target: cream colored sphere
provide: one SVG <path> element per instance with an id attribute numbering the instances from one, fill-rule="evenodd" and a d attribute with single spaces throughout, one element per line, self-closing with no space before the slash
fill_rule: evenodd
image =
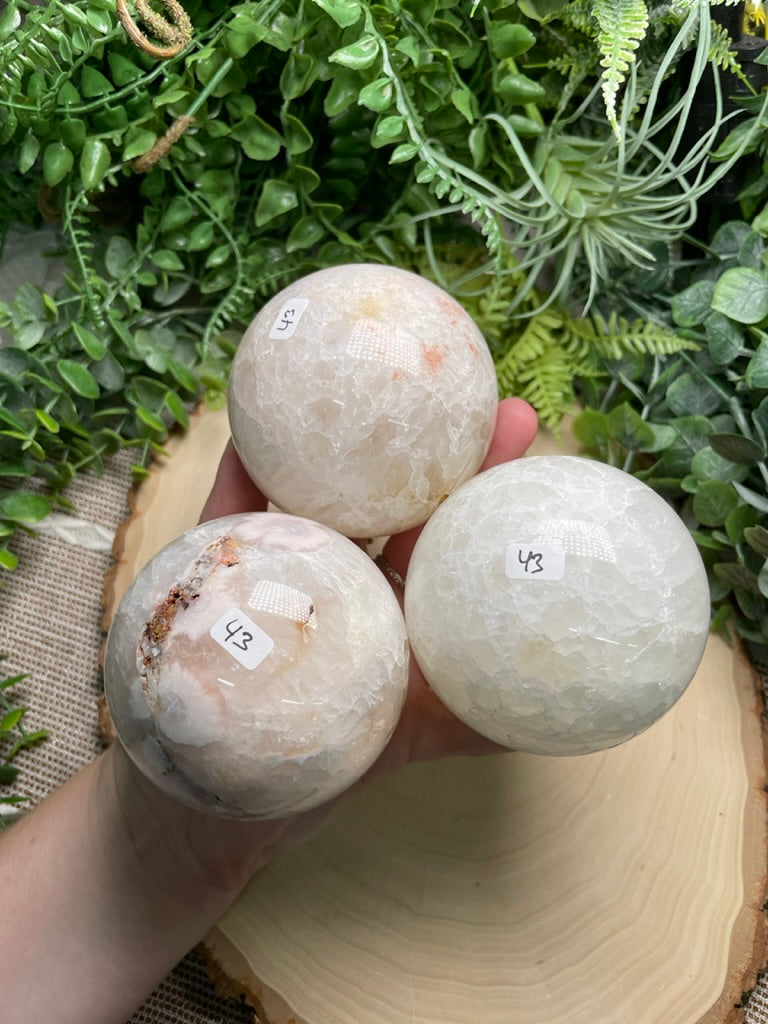
<path id="1" fill-rule="evenodd" d="M 581 754 L 616 745 L 645 730 L 677 701 L 696 672 L 705 647 L 710 622 L 710 598 L 705 568 L 689 531 L 668 504 L 644 483 L 617 469 L 579 457 L 545 456 L 526 458 L 488 470 L 460 488 L 436 512 L 422 532 L 411 559 L 406 583 L 405 612 L 413 653 L 430 685 L 457 716 L 483 735 L 511 748 L 547 755 Z"/>
<path id="2" fill-rule="evenodd" d="M 104 672 L 107 701 L 118 736 L 141 771 L 172 796 L 203 811 L 233 818 L 273 818 L 314 808 L 351 786 L 377 758 L 395 729 L 407 689 L 409 652 L 403 616 L 392 590 L 370 558 L 350 540 L 315 522 L 277 513 L 256 513 L 226 517 L 198 526 L 172 542 L 141 571 L 119 605 L 107 639 Z"/>
<path id="3" fill-rule="evenodd" d="M 300 279 L 267 302 L 245 332 L 233 362 L 229 388 L 229 419 L 235 446 L 250 476 L 278 508 L 325 523 L 350 537 L 378 537 L 424 522 L 448 493 L 476 473 L 488 449 L 496 420 L 497 386 L 493 362 L 483 336 L 467 313 L 449 294 L 418 275 L 390 266 L 352 264 L 321 270 Z"/>

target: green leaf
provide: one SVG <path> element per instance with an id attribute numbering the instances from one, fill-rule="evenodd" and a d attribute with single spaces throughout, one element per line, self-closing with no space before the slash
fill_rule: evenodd
<path id="1" fill-rule="evenodd" d="M 765 458 L 765 452 L 760 444 L 743 435 L 734 433 L 712 433 L 709 438 L 709 444 L 718 455 L 732 462 L 747 465 L 755 465 Z"/>
<path id="2" fill-rule="evenodd" d="M 768 497 L 764 494 L 760 494 L 740 483 L 734 481 L 733 486 L 740 497 L 751 506 L 763 513 L 768 513 Z"/>
<path id="3" fill-rule="evenodd" d="M 82 70 L 80 81 L 80 90 L 83 96 L 87 98 L 104 97 L 113 91 L 113 85 L 106 77 L 91 64 L 86 64 Z"/>
<path id="4" fill-rule="evenodd" d="M 405 126 L 405 119 L 400 115 L 390 115 L 379 119 L 375 126 L 375 136 L 384 141 L 388 142 L 398 137 L 402 132 Z"/>
<path id="5" fill-rule="evenodd" d="M 393 164 L 405 162 L 409 161 L 418 154 L 420 150 L 420 146 L 415 143 L 401 143 L 394 149 L 389 158 L 389 162 Z"/>
<path id="6" fill-rule="evenodd" d="M 724 222 L 716 231 L 709 246 L 712 251 L 723 259 L 736 258 L 745 239 L 750 232 L 750 227 L 742 221 L 735 220 Z"/>
<path id="7" fill-rule="evenodd" d="M 162 270 L 170 272 L 180 271 L 184 269 L 184 263 L 177 253 L 167 249 L 156 249 L 152 254 L 152 261 L 156 267 Z M 225 245 L 227 253 L 231 252 L 230 247 Z"/>
<path id="8" fill-rule="evenodd" d="M 750 388 L 759 389 L 764 389 L 768 388 L 768 340 L 762 340 L 746 367 L 744 376 L 747 384 Z"/>
<path id="9" fill-rule="evenodd" d="M 702 377 L 696 374 L 686 372 L 672 382 L 667 391 L 667 403 L 675 416 L 694 415 L 708 416 L 715 412 L 722 406 L 723 400 L 719 393 Z"/>
<path id="10" fill-rule="evenodd" d="M 704 321 L 711 311 L 714 283 L 706 279 L 693 284 L 672 298 L 671 305 L 672 316 L 676 324 L 683 327 L 689 327 L 696 326 Z"/>
<path id="11" fill-rule="evenodd" d="M 293 100 L 305 94 L 316 80 L 320 72 L 320 66 L 318 62 L 311 54 L 294 50 L 290 54 L 284 65 L 280 78 L 280 89 L 284 100 Z"/>
<path id="12" fill-rule="evenodd" d="M 106 55 L 113 83 L 119 87 L 128 85 L 143 74 L 141 68 L 135 63 L 114 49 L 109 49 Z"/>
<path id="13" fill-rule="evenodd" d="M 744 589 L 750 593 L 759 594 L 756 575 L 743 564 L 736 562 L 718 562 L 713 568 L 714 574 L 724 580 L 732 586 Z"/>
<path id="14" fill-rule="evenodd" d="M 363 8 L 359 0 L 311 0 L 315 5 L 319 7 L 333 19 L 340 28 L 352 27 L 362 16 Z"/>
<path id="15" fill-rule="evenodd" d="M 89 329 L 77 323 L 72 323 L 72 330 L 81 346 L 87 355 L 94 360 L 99 360 L 103 358 L 107 350 L 107 343 L 96 335 Z"/>
<path id="16" fill-rule="evenodd" d="M 298 198 L 294 187 L 289 183 L 279 179 L 271 179 L 264 183 L 258 202 L 255 215 L 255 222 L 257 227 L 261 227 L 270 221 L 290 211 L 298 206 Z"/>
<path id="17" fill-rule="evenodd" d="M 80 175 L 83 186 L 87 191 L 92 191 L 100 185 L 108 170 L 111 162 L 110 150 L 104 142 L 95 138 L 87 138 L 83 146 L 80 158 Z"/>
<path id="18" fill-rule="evenodd" d="M 38 420 L 43 426 L 47 430 L 51 433 L 58 434 L 60 431 L 60 425 L 46 410 L 40 409 L 35 409 L 35 415 Z"/>
<path id="19" fill-rule="evenodd" d="M 185 195 L 174 195 L 164 210 L 160 224 L 161 229 L 165 232 L 175 231 L 187 224 L 195 215 L 198 211 L 194 204 Z"/>
<path id="20" fill-rule="evenodd" d="M 150 150 L 157 140 L 157 134 L 146 129 L 134 127 L 127 132 L 124 138 L 124 144 L 122 154 L 123 160 L 129 161 L 145 154 Z"/>
<path id="21" fill-rule="evenodd" d="M 7 570 L 12 571 L 18 566 L 18 558 L 16 555 L 6 548 L 0 547 L 0 567 Z"/>
<path id="22" fill-rule="evenodd" d="M 514 58 L 528 51 L 536 42 L 536 37 L 527 27 L 521 24 L 501 23 L 490 23 L 488 39 L 491 51 L 497 59 Z"/>
<path id="23" fill-rule="evenodd" d="M 0 501 L 0 518 L 22 523 L 35 523 L 46 517 L 51 511 L 51 502 L 46 498 L 42 496 L 23 491 L 15 491 L 5 495 Z"/>
<path id="24" fill-rule="evenodd" d="M 5 733 L 9 732 L 17 726 L 25 712 L 25 708 L 13 708 L 5 713 L 0 720 L 0 733 Z"/>
<path id="25" fill-rule="evenodd" d="M 475 120 L 476 116 L 474 94 L 467 88 L 461 88 L 453 91 L 450 96 L 452 104 L 456 107 L 468 123 L 472 124 Z"/>
<path id="26" fill-rule="evenodd" d="M 541 102 L 546 96 L 546 91 L 542 85 L 519 72 L 510 72 L 502 77 L 497 84 L 495 92 L 510 105 L 522 105 Z"/>
<path id="27" fill-rule="evenodd" d="M 40 139 L 30 130 L 25 137 L 19 149 L 18 163 L 18 167 L 21 174 L 26 174 L 32 167 L 35 163 L 38 157 L 40 149 Z"/>
<path id="28" fill-rule="evenodd" d="M 372 66 L 376 60 L 379 53 L 379 43 L 376 37 L 370 34 L 365 34 L 353 43 L 338 49 L 331 53 L 329 60 L 344 67 L 355 70 L 363 70 Z"/>
<path id="29" fill-rule="evenodd" d="M 725 524 L 726 532 L 731 545 L 735 546 L 741 544 L 746 537 L 747 531 L 751 529 L 755 526 L 758 516 L 757 511 L 747 505 L 741 504 L 728 515 Z"/>
<path id="30" fill-rule="evenodd" d="M 119 280 L 127 275 L 134 257 L 134 250 L 129 240 L 123 235 L 114 234 L 109 240 L 104 257 L 106 268 L 111 277 Z"/>
<path id="31" fill-rule="evenodd" d="M 718 280 L 715 286 L 712 301 L 712 307 L 739 323 L 748 324 L 756 324 L 768 318 L 768 272 L 748 267 L 735 267 L 725 271 Z"/>
<path id="32" fill-rule="evenodd" d="M 630 450 L 637 450 L 653 444 L 654 436 L 649 426 L 636 411 L 626 402 L 611 410 L 608 416 L 608 428 L 611 437 Z"/>
<path id="33" fill-rule="evenodd" d="M 49 143 L 44 150 L 43 159 L 43 178 L 46 185 L 53 188 L 60 183 L 70 172 L 74 165 L 74 156 L 71 150 L 59 141 Z"/>
<path id="34" fill-rule="evenodd" d="M 394 97 L 394 88 L 391 79 L 387 77 L 381 77 L 365 85 L 360 91 L 358 97 L 360 104 L 376 112 L 381 112 L 391 107 Z"/>
<path id="35" fill-rule="evenodd" d="M 154 431 L 163 434 L 167 433 L 167 428 L 164 422 L 156 413 L 144 406 L 140 406 L 136 408 L 136 416 Z"/>
<path id="36" fill-rule="evenodd" d="M 10 1 L 0 15 L 0 41 L 11 37 L 16 30 L 21 26 L 22 20 L 17 3 Z"/>
<path id="37" fill-rule="evenodd" d="M 283 122 L 283 126 L 287 151 L 293 156 L 299 155 L 308 151 L 311 147 L 313 143 L 313 137 L 309 130 L 299 118 L 291 114 L 286 114 Z"/>
<path id="38" fill-rule="evenodd" d="M 286 252 L 290 253 L 299 250 L 308 248 L 318 243 L 325 236 L 325 227 L 314 216 L 306 216 L 297 220 L 290 232 L 286 241 Z"/>
<path id="39" fill-rule="evenodd" d="M 71 359 L 58 359 L 56 363 L 56 367 L 64 382 L 77 394 L 84 398 L 95 399 L 99 397 L 100 391 L 98 382 L 91 372 L 82 364 Z"/>
<path id="40" fill-rule="evenodd" d="M 166 396 L 165 400 L 165 404 L 176 422 L 185 430 L 189 427 L 189 417 L 188 412 L 184 403 L 175 392 L 169 391 Z"/>
<path id="41" fill-rule="evenodd" d="M 0 785 L 11 785 L 17 777 L 19 773 L 19 769 L 13 765 L 7 764 L 0 764 Z"/>
<path id="42" fill-rule="evenodd" d="M 734 480 L 743 480 L 748 473 L 747 467 L 719 454 L 710 444 L 700 449 L 693 457 L 691 461 L 691 472 L 696 479 L 697 483 L 712 479 L 727 482 Z"/>
<path id="43" fill-rule="evenodd" d="M 740 328 L 728 317 L 718 311 L 713 311 L 705 318 L 704 327 L 709 353 L 713 361 L 721 367 L 731 362 L 740 354 L 744 341 Z"/>
<path id="44" fill-rule="evenodd" d="M 722 525 L 731 511 L 738 506 L 738 497 L 731 484 L 718 480 L 710 480 L 701 482 L 693 499 L 693 512 L 699 522 L 706 526 L 712 527 Z"/>
<path id="45" fill-rule="evenodd" d="M 266 161 L 274 159 L 282 148 L 283 140 L 280 134 L 263 119 L 254 114 L 237 123 L 232 129 L 232 137 L 241 143 L 244 152 L 253 160 Z"/>
<path id="46" fill-rule="evenodd" d="M 709 436 L 712 432 L 712 426 L 707 418 L 700 416 L 687 416 L 673 419 L 667 424 L 675 430 L 675 438 L 663 452 L 660 459 L 661 466 L 667 475 L 681 477 L 688 472 L 692 458 L 696 451 L 708 444 Z"/>
<path id="47" fill-rule="evenodd" d="M 744 529 L 744 538 L 749 546 L 762 557 L 768 559 L 768 529 L 760 525 L 754 525 Z"/>
<path id="48" fill-rule="evenodd" d="M 574 435 L 582 444 L 591 449 L 598 449 L 609 442 L 612 435 L 610 429 L 608 415 L 593 409 L 584 409 L 574 420 L 572 428 Z"/>

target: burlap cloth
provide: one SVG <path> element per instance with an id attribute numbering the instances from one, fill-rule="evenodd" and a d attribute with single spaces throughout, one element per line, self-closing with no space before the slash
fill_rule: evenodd
<path id="1" fill-rule="evenodd" d="M 14 690 L 15 696 L 30 708 L 25 720 L 28 728 L 46 727 L 51 731 L 50 739 L 33 751 L 19 755 L 20 788 L 34 804 L 102 750 L 96 706 L 101 690 L 99 657 L 102 640 L 102 587 L 111 563 L 111 537 L 128 512 L 127 499 L 131 485 L 128 455 L 123 453 L 111 461 L 103 477 L 77 480 L 68 493 L 77 506 L 77 518 L 54 531 L 46 530 L 15 545 L 21 563 L 0 592 L 0 652 L 6 652 L 5 674 L 25 672 L 31 677 Z M 131 1019 L 131 1024 L 249 1024 L 253 1021 L 252 1011 L 242 1004 L 218 995 L 197 958 L 190 956 L 183 960 Z M 768 1024 L 768 979 L 762 980 L 747 1001 L 745 1024 Z"/>

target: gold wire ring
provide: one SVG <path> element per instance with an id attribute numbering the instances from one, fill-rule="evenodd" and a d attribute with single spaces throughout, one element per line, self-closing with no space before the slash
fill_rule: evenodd
<path id="1" fill-rule="evenodd" d="M 388 561 L 383 554 L 379 554 L 374 558 L 375 563 L 394 585 L 404 592 L 405 586 L 405 579 Z"/>

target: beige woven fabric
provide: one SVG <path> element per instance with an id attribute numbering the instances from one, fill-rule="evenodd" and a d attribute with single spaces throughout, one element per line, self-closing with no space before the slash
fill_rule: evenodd
<path id="1" fill-rule="evenodd" d="M 99 658 L 102 641 L 102 586 L 111 562 L 110 555 L 81 549 L 50 534 L 24 539 L 16 547 L 21 563 L 0 592 L 0 651 L 9 655 L 3 666 L 8 673 L 27 672 L 31 677 L 13 692 L 30 708 L 26 721 L 29 728 L 48 727 L 52 738 L 36 750 L 20 755 L 22 790 L 37 802 L 98 753 L 102 746 L 97 721 L 97 704 L 101 689 Z M 132 1018 L 129 1024 L 251 1024 L 254 1015 L 244 1004 L 218 996 L 199 962 L 192 955 L 184 960 Z M 113 459 L 103 477 L 78 480 L 70 493 L 80 516 L 113 531 L 127 514 L 127 497 L 131 485 L 128 455 Z M 762 981 L 747 1003 L 745 1024 L 768 1024 L 768 980 Z"/>

